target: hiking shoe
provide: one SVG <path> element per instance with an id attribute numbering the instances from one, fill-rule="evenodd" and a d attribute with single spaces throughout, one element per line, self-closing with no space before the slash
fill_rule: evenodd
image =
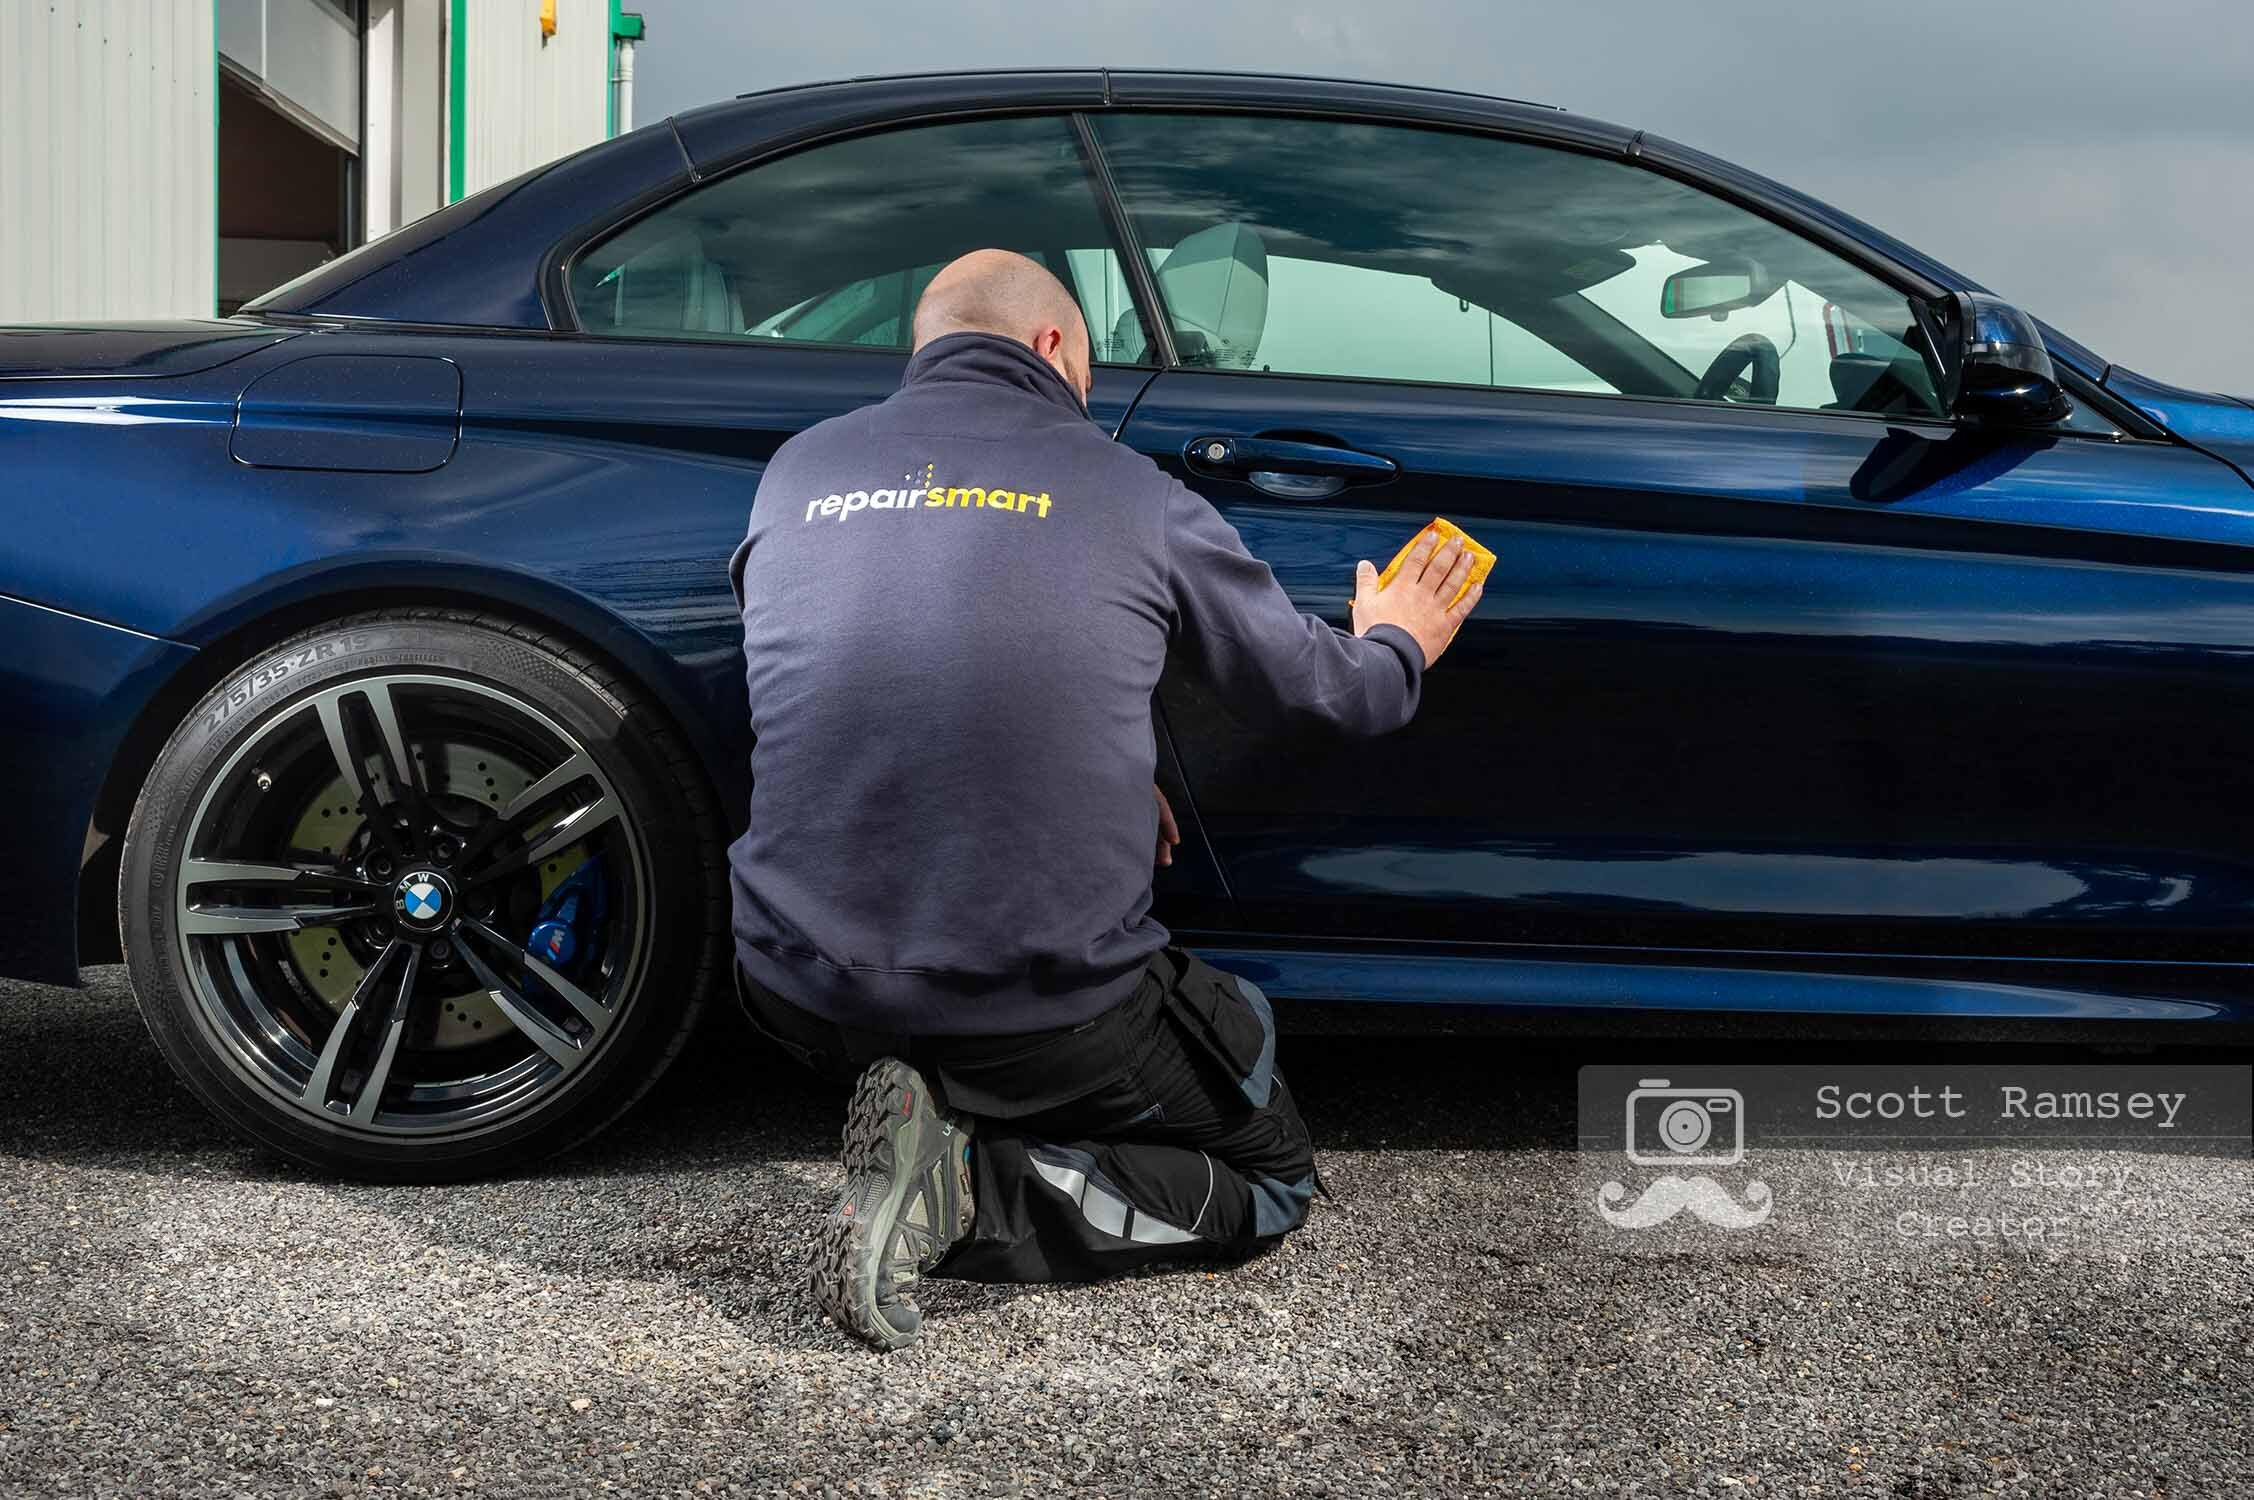
<path id="1" fill-rule="evenodd" d="M 969 1121 L 939 1112 L 921 1075 L 903 1060 L 887 1058 L 872 1064 L 856 1083 L 842 1137 L 847 1184 L 818 1249 L 810 1285 L 819 1304 L 839 1326 L 883 1351 L 904 1347 L 916 1338 L 923 1317 L 907 1292 L 970 1228 L 973 1221 Z"/>

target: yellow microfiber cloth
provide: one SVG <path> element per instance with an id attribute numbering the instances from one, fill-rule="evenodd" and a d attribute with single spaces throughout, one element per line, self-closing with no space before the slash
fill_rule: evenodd
<path id="1" fill-rule="evenodd" d="M 1464 583 L 1450 604 L 1460 600 L 1465 592 L 1488 576 L 1495 562 L 1495 554 L 1474 540 L 1447 519 L 1436 517 L 1406 543 L 1379 575 L 1378 586 L 1380 590 L 1389 585 L 1418 541 L 1428 532 L 1438 534 L 1437 548 L 1451 538 L 1459 538 L 1473 561 Z"/>

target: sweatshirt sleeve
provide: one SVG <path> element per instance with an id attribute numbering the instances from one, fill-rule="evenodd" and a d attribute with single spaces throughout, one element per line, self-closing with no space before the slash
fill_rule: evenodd
<path id="1" fill-rule="evenodd" d="M 1171 479 L 1165 514 L 1166 549 L 1177 642 L 1219 690 L 1253 709 L 1280 710 L 1286 717 L 1321 721 L 1351 735 L 1379 735 L 1405 726 L 1417 708 L 1425 660 L 1413 636 L 1395 626 L 1381 624 L 1359 638 L 1297 610 L 1267 564 L 1248 553 L 1237 533 L 1204 498 Z"/>

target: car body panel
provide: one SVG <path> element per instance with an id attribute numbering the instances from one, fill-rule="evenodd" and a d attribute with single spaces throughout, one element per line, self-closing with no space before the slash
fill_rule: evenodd
<path id="1" fill-rule="evenodd" d="M 676 190 L 689 182 L 689 166 L 670 127 L 662 122 L 547 164 L 438 210 L 353 253 L 340 257 L 246 305 L 247 313 L 299 315 L 546 332 L 552 327 L 543 295 L 543 251 L 579 233 L 607 209 Z"/>
<path id="2" fill-rule="evenodd" d="M 41 380 L 159 378 L 190 374 L 216 367 L 298 335 L 300 330 L 274 327 L 247 320 L 180 320 L 142 323 L 121 322 L 0 328 L 0 380 Z"/>
<path id="3" fill-rule="evenodd" d="M 1159 707 L 1159 773 L 1186 837 L 1158 884 L 1158 915 L 1280 994 L 1405 1000 L 2071 1016 L 2234 1016 L 2236 919 L 2254 895 L 2235 852 L 2241 773 L 2208 726 L 2242 710 L 2254 501 L 2243 476 L 2247 406 L 2143 383 L 2046 326 L 2058 362 L 2172 430 L 2158 441 L 1988 437 L 1946 424 L 1501 391 L 1108 367 L 1097 372 L 1096 419 L 1173 466 L 1194 431 L 1309 425 L 1409 461 L 1403 480 L 1324 508 L 1221 493 L 1223 508 L 1304 609 L 1343 621 L 1343 557 L 1388 555 L 1405 525 L 1447 512 L 1499 547 L 1509 571 L 1427 690 L 1427 725 L 1358 752 L 1247 740 L 1171 680 Z M 1794 190 L 1645 133 L 1513 101 L 1341 81 L 1090 69 L 864 80 L 755 94 L 646 127 L 457 203 L 273 292 L 226 322 L 4 335 L 0 453 L 21 493 L 39 495 L 0 547 L 0 643 L 41 731 L 0 737 L 36 814 L 10 815 L 23 922 L 0 967 L 57 979 L 70 971 L 69 869 L 98 896 L 137 766 L 193 699 L 283 633 L 339 611 L 421 599 L 484 603 L 551 623 L 621 665 L 688 734 L 731 817 L 743 807 L 746 719 L 735 609 L 722 571 L 765 460 L 791 432 L 892 390 L 903 361 L 890 352 L 577 335 L 563 288 L 576 249 L 706 178 L 822 138 L 969 114 L 1155 109 L 1316 113 L 1499 133 L 1685 176 L 1922 291 L 1974 288 L 1949 268 Z M 1607 776 L 1653 778 L 1630 750 L 1695 706 L 1681 685 L 1721 665 L 1763 691 L 1736 700 L 1763 740 L 1732 765 L 1711 723 L 1688 746 L 1713 780 L 1671 807 L 1650 786 L 1584 827 L 1539 829 L 1544 800 L 1601 811 Z M 2107 831 L 2083 782 L 2102 771 L 2146 777 L 2133 829 Z M 1938 759 L 2003 820 L 1957 827 L 1917 773 Z M 1716 829 L 1716 808 L 1774 791 L 1783 777 L 1805 816 L 1765 805 L 1753 834 Z M 1999 978 L 2001 930 L 2069 937 L 2019 978 Z M 1507 748 L 1518 713 L 1542 713 L 1584 756 Z M 1911 760 L 1873 728 L 1918 705 L 1940 714 Z M 2171 785 L 2199 775 L 2236 801 L 2202 829 Z M 1808 950 L 1757 960 L 1739 940 L 1756 927 Z M 458 436 L 447 432 L 441 364 L 459 379 Z M 2145 943 L 2129 981 L 2109 942 Z M 1590 682 L 1644 682 L 1644 702 Z M 2152 961 L 2180 937 L 2196 960 Z"/>
<path id="4" fill-rule="evenodd" d="M 190 648 L 13 598 L 0 597 L 0 694 L 9 705 L 8 730 L 0 735 L 0 771 L 11 791 L 0 880 L 0 974 L 52 984 L 74 984 L 78 973 L 72 936 L 78 919 L 75 875 L 82 857 L 96 853 L 88 816 L 116 746 L 162 683 L 193 659 Z"/>
<path id="5" fill-rule="evenodd" d="M 1442 953 L 1404 949 L 1235 945 L 1228 934 L 1197 935 L 1200 956 L 1259 985 L 1270 998 L 1522 1010 L 1587 1009 L 2091 1022 L 2254 1022 L 2254 966 L 2218 964 L 2187 977 L 2183 966 L 1995 966 L 1935 976 L 1906 971 L 1898 957 L 1857 972 L 1835 958 L 1813 967 L 1805 955 L 1674 951 L 1631 962 L 1616 954 L 1569 957 L 1494 950 Z"/>
<path id="6" fill-rule="evenodd" d="M 1382 558 L 1426 516 L 1446 514 L 1507 560 L 1508 580 L 1464 626 L 1408 728 L 1372 743 L 1280 743 L 1182 675 L 1161 695 L 1206 828 L 1249 929 L 1371 938 L 2116 958 L 2222 954 L 2241 946 L 2254 880 L 2240 853 L 2253 843 L 2254 766 L 2206 732 L 2213 722 L 2254 722 L 2254 488 L 2214 458 L 2172 444 L 1993 434 L 1850 415 L 1169 370 L 1140 401 L 1124 438 L 1212 497 L 1303 610 L 1346 625 L 1347 559 Z M 1182 463 L 1193 438 L 1307 432 L 1398 461 L 1401 477 L 1322 501 L 1280 500 Z M 1540 734 L 1513 733 L 1519 716 L 1539 716 Z"/>
<path id="7" fill-rule="evenodd" d="M 2105 389 L 2127 401 L 2177 438 L 2229 463 L 2254 484 L 2254 405 L 2242 399 L 2172 386 L 2114 365 L 2106 372 Z"/>
<path id="8" fill-rule="evenodd" d="M 439 468 L 452 456 L 459 437 L 462 403 L 460 371 L 446 359 L 423 354 L 311 354 L 266 369 L 238 398 L 229 451 L 235 462 L 253 467 L 314 469 L 338 472 L 413 473 Z"/>

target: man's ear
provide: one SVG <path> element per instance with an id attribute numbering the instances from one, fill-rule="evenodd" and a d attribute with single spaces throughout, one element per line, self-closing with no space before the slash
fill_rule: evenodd
<path id="1" fill-rule="evenodd" d="M 1059 328 L 1052 325 L 1044 328 L 1036 335 L 1033 345 L 1034 352 L 1045 360 L 1056 358 L 1065 341 L 1064 332 Z"/>

